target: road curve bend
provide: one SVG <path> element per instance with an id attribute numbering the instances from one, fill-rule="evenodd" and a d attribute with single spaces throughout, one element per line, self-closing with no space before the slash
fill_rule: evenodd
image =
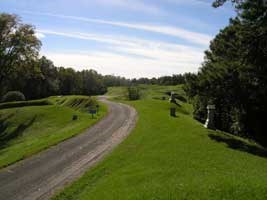
<path id="1" fill-rule="evenodd" d="M 134 127 L 137 119 L 137 114 L 134 108 L 127 105 L 108 101 L 106 97 L 99 97 L 99 100 L 108 105 L 109 109 L 109 112 L 106 117 L 83 133 L 76 136 L 31 157 L 1 170 L 0 171 L 0 200 L 39 200 L 48 199 L 57 191 L 61 189 L 66 185 L 70 183 L 85 172 L 89 168 L 101 159 L 125 138 L 131 131 Z"/>

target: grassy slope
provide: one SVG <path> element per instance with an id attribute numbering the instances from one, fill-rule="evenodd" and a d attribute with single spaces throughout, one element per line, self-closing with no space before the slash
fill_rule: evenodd
<path id="1" fill-rule="evenodd" d="M 73 96 L 59 98 L 57 97 L 52 97 L 48 99 L 53 105 L 32 106 L 4 109 L 0 110 L 0 119 L 3 121 L 0 124 L 0 168 L 11 164 L 15 162 L 38 152 L 49 147 L 49 146 L 54 145 L 81 132 L 95 123 L 104 116 L 107 110 L 105 105 L 101 105 L 99 116 L 92 120 L 90 115 L 82 111 L 90 101 L 87 97 Z M 78 120 L 74 121 L 72 119 L 73 114 L 78 115 Z"/>
<path id="2" fill-rule="evenodd" d="M 103 199 L 107 200 L 150 199 L 206 199 L 267 199 L 267 194 L 266 182 L 267 176 L 267 159 L 260 156 L 263 153 L 261 148 L 256 145 L 245 140 L 205 129 L 201 124 L 193 120 L 190 114 L 186 114 L 185 110 L 191 111 L 189 104 L 183 104 L 177 118 L 173 118 L 169 117 L 169 103 L 165 101 L 146 99 L 133 102 L 127 102 L 135 107 L 139 114 L 139 120 L 137 126 L 131 135 L 102 162 L 93 169 L 89 171 L 80 179 L 54 198 L 58 200 L 76 200 L 80 199 L 85 200 L 98 200 Z"/>

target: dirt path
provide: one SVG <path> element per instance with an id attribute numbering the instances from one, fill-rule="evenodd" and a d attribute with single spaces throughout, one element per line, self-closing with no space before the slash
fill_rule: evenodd
<path id="1" fill-rule="evenodd" d="M 28 159 L 26 159 L 18 163 L 0 171 L 0 200 L 22 200 L 49 199 L 55 192 L 71 182 L 76 178 L 80 176 L 89 168 L 101 159 L 126 137 L 134 127 L 137 119 L 137 113 L 132 107 L 122 104 L 111 102 L 104 97 L 98 98 L 109 106 L 109 113 L 105 118 L 83 133 L 59 144 Z"/>

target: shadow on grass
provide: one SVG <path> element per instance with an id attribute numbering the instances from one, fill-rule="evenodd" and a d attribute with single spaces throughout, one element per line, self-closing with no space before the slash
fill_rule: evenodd
<path id="1" fill-rule="evenodd" d="M 177 107 L 181 107 L 181 105 L 175 101 L 171 102 L 177 106 Z"/>
<path id="2" fill-rule="evenodd" d="M 11 114 L 5 117 L 0 119 L 0 149 L 6 147 L 6 146 L 10 140 L 14 139 L 22 135 L 23 132 L 29 127 L 33 124 L 36 119 L 37 116 L 35 116 L 31 119 L 27 121 L 24 123 L 18 125 L 16 129 L 11 132 L 8 133 L 7 131 L 8 125 L 8 119 L 10 119 L 15 114 Z"/>
<path id="3" fill-rule="evenodd" d="M 176 113 L 175 116 L 171 116 L 169 117 L 175 118 L 179 118 L 179 117 Z"/>
<path id="4" fill-rule="evenodd" d="M 267 150 L 262 147 L 256 145 L 250 144 L 249 143 L 235 138 L 224 134 L 220 135 L 213 134 L 209 134 L 210 139 L 214 140 L 214 141 L 227 144 L 228 147 L 232 149 L 245 152 L 261 157 L 267 158 Z"/>

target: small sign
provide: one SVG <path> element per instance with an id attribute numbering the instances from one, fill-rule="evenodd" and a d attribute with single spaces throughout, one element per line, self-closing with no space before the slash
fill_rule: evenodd
<path id="1" fill-rule="evenodd" d="M 88 113 L 92 114 L 96 114 L 97 112 L 97 110 L 92 110 L 94 109 L 88 111 L 90 112 Z"/>

